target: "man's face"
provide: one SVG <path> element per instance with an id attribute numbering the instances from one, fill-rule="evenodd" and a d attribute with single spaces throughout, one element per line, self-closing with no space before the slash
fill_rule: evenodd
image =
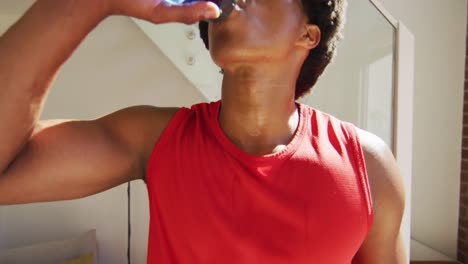
<path id="1" fill-rule="evenodd" d="M 302 9 L 301 0 L 239 0 L 238 5 L 228 18 L 221 22 L 209 24 L 209 34 L 210 52 L 214 61 L 222 68 L 229 64 L 243 62 L 255 62 L 280 61 L 289 55 L 296 47 L 295 43 L 299 39 L 307 21 L 306 17 Z"/>

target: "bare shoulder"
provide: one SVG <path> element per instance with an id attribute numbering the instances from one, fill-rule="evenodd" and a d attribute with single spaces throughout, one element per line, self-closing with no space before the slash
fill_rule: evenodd
<path id="1" fill-rule="evenodd" d="M 357 128 L 358 137 L 359 137 L 366 164 L 366 168 L 373 198 L 377 202 L 376 207 L 378 204 L 379 200 L 387 199 L 391 199 L 393 203 L 397 202 L 404 203 L 404 187 L 395 158 L 389 147 L 387 145 L 381 138 L 370 132 Z"/>
<path id="2" fill-rule="evenodd" d="M 382 139 L 375 135 L 367 131 L 357 128 L 357 133 L 360 140 L 365 160 L 373 204 L 374 214 L 374 220 L 369 234 L 364 242 L 355 258 L 356 263 L 407 263 L 401 237 L 400 228 L 405 206 L 405 200 L 404 185 L 395 159 L 390 149 Z"/>
<path id="3" fill-rule="evenodd" d="M 107 130 L 117 138 L 122 141 L 122 144 L 131 148 L 133 153 L 137 153 L 142 164 L 143 172 L 146 171 L 146 166 L 153 150 L 154 146 L 159 139 L 161 135 L 176 113 L 181 108 L 173 107 L 165 108 L 148 105 L 139 105 L 125 108 L 99 118 L 95 120 L 101 123 Z"/>

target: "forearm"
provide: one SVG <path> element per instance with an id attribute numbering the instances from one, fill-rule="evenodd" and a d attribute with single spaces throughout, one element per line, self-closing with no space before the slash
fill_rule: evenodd
<path id="1" fill-rule="evenodd" d="M 6 168 L 29 138 L 41 113 L 46 96 L 53 80 L 60 67 L 70 56 L 80 43 L 93 28 L 107 16 L 105 1 L 97 0 L 39 0 L 26 12 L 24 16 L 7 31 L 0 39 L 0 174 Z"/>

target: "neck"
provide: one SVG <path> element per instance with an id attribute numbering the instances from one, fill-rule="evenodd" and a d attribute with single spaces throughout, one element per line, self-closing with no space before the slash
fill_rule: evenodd
<path id="1" fill-rule="evenodd" d="M 222 104 L 219 116 L 220 125 L 227 137 L 242 150 L 253 155 L 263 155 L 279 151 L 291 141 L 299 122 L 299 116 L 296 108 L 294 95 L 296 76 L 288 76 L 283 73 L 289 71 L 273 71 L 269 69 L 261 69 L 257 66 L 253 67 L 242 66 L 231 70 L 225 70 L 222 89 Z"/>

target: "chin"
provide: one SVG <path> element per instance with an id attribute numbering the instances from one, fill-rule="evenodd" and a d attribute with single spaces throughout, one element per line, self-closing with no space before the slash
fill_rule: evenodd
<path id="1" fill-rule="evenodd" d="M 210 47 L 210 54 L 212 59 L 217 66 L 225 70 L 236 66 L 249 64 L 251 65 L 268 63 L 269 64 L 281 63 L 285 61 L 286 57 L 285 56 L 281 56 L 279 50 L 266 46 L 252 46 L 230 45 L 223 45 L 219 47 L 214 45 L 213 47 Z"/>
<path id="2" fill-rule="evenodd" d="M 265 59 L 265 56 L 259 54 L 255 50 L 251 48 L 247 48 L 233 47 L 231 48 L 227 46 L 223 46 L 222 48 L 216 48 L 210 49 L 210 54 L 215 64 L 219 66 L 220 68 L 225 69 L 229 68 L 230 66 L 242 64 L 259 62 Z"/>
<path id="3" fill-rule="evenodd" d="M 261 62 L 261 61 L 270 58 L 275 52 L 270 45 L 265 45 L 265 43 L 254 41 L 250 41 L 246 35 L 230 34 L 217 34 L 215 39 L 210 37 L 210 47 L 209 52 L 215 64 L 224 69 L 231 65 L 237 64 Z"/>

